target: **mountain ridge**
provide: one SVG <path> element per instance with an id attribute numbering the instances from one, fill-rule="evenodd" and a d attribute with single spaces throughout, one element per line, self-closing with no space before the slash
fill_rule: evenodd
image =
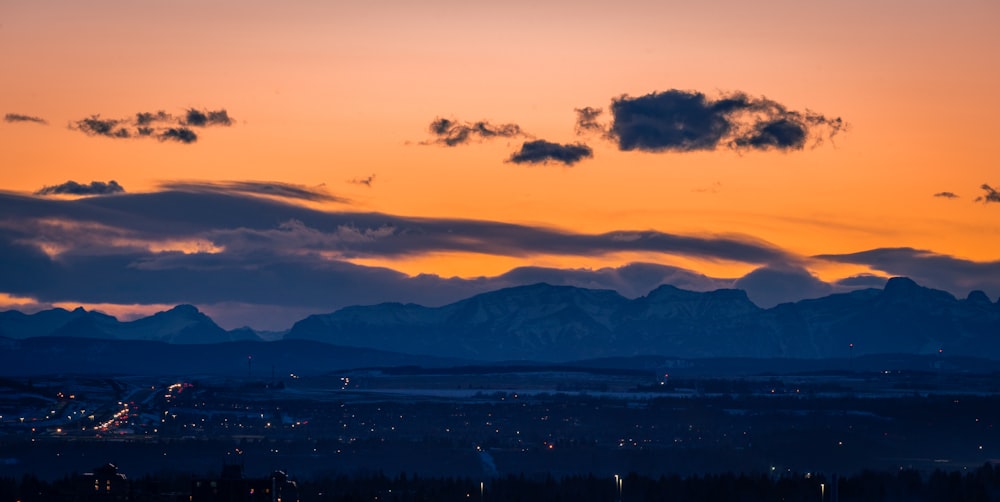
<path id="1" fill-rule="evenodd" d="M 308 317 L 294 324 L 285 339 L 305 339 L 372 348 L 389 348 L 411 353 L 489 360 L 521 360 L 565 361 L 584 358 L 621 357 L 654 354 L 676 357 L 766 357 L 818 358 L 881 353 L 929 354 L 945 350 L 955 354 L 1000 357 L 1000 303 L 992 303 L 980 292 L 960 301 L 949 293 L 920 286 L 908 278 L 892 278 L 883 289 L 855 290 L 763 309 L 753 304 L 742 290 L 724 289 L 701 293 L 663 285 L 642 297 L 629 300 L 612 291 L 539 284 L 497 290 L 436 308 L 397 304 L 354 307 Z"/>
<path id="2" fill-rule="evenodd" d="M 336 345 L 423 355 L 488 361 L 509 360 L 567 361 L 593 358 L 656 355 L 675 357 L 763 357 L 822 358 L 884 353 L 931 354 L 947 350 L 949 354 L 1000 358 L 1000 300 L 993 302 L 981 291 L 971 291 L 963 300 L 943 291 L 926 288 L 905 277 L 890 278 L 882 289 L 863 289 L 763 308 L 754 304 L 743 290 L 731 289 L 697 292 L 662 284 L 643 296 L 629 300 L 615 291 L 539 283 L 495 290 L 438 307 L 393 303 L 346 307 L 327 314 L 315 314 L 298 321 L 283 335 L 286 340 L 310 340 Z M 0 337 L 23 339 L 43 336 L 152 341 L 189 344 L 261 339 L 256 332 L 245 327 L 226 331 L 192 305 L 183 304 L 163 312 L 126 322 L 96 311 L 55 309 L 25 315 L 15 310 L 0 312 Z"/>
<path id="3" fill-rule="evenodd" d="M 257 334 L 241 329 L 227 331 L 220 327 L 208 316 L 192 305 L 180 304 L 168 310 L 130 321 L 120 321 L 113 316 L 96 311 L 88 311 L 80 307 L 71 311 L 59 308 L 26 314 L 13 310 L 0 312 L 0 336 L 15 339 L 24 339 L 42 337 L 63 337 L 122 340 L 158 341 L 172 343 L 216 343 L 241 340 L 260 340 Z"/>

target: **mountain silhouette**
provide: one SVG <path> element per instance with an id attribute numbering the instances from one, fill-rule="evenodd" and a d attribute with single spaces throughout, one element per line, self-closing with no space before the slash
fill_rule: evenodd
<path id="1" fill-rule="evenodd" d="M 295 324 L 285 338 L 432 355 L 497 361 L 508 360 L 568 361 L 582 358 L 623 357 L 655 354 L 681 358 L 726 357 L 808 358 L 851 357 L 867 354 L 947 354 L 1000 358 L 1000 306 L 978 291 L 961 301 L 946 292 L 923 287 L 906 278 L 892 278 L 882 290 L 866 289 L 762 309 L 753 304 L 742 290 L 688 291 L 671 286 L 661 286 L 641 298 L 629 300 L 612 291 L 540 284 L 502 289 L 436 308 L 390 303 L 364 307 L 350 307 L 328 314 L 310 316 Z"/>
<path id="2" fill-rule="evenodd" d="M 72 311 L 61 309 L 48 310 L 29 315 L 14 311 L 0 312 L 0 336 L 16 339 L 40 337 L 61 337 L 128 340 L 158 341 L 172 343 L 218 343 L 240 340 L 259 340 L 255 333 L 244 330 L 227 331 L 220 327 L 209 317 L 191 305 L 179 305 L 171 309 L 132 321 L 122 322 L 111 316 L 98 312 L 78 308 Z"/>
<path id="3" fill-rule="evenodd" d="M 698 293 L 663 284 L 640 298 L 628 299 L 613 291 L 541 283 L 497 290 L 438 307 L 396 303 L 347 307 L 328 314 L 312 315 L 296 323 L 285 335 L 285 340 L 303 340 L 335 345 L 428 356 L 484 361 L 529 361 L 554 362 L 617 357 L 659 356 L 679 358 L 849 358 L 877 354 L 942 355 L 1000 359 L 1000 302 L 992 302 L 982 291 L 971 291 L 965 299 L 919 285 L 906 277 L 888 279 L 883 289 L 863 289 L 761 309 L 751 302 L 743 290 L 728 289 Z M 177 344 L 202 344 L 261 339 L 249 328 L 226 331 L 192 305 L 183 305 L 127 323 L 93 311 L 54 309 L 29 315 L 14 311 L 0 312 L 0 337 L 14 340 L 45 337 L 156 341 Z"/>

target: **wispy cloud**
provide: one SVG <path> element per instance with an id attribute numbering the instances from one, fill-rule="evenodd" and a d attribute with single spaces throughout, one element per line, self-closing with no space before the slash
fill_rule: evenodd
<path id="1" fill-rule="evenodd" d="M 964 293 L 973 290 L 983 290 L 995 295 L 1000 292 L 1000 261 L 980 262 L 959 258 L 926 250 L 903 247 L 898 248 L 879 248 L 856 253 L 819 255 L 814 258 L 841 263 L 864 265 L 892 276 L 905 276 L 913 279 L 922 285 L 948 291 Z"/>
<path id="2" fill-rule="evenodd" d="M 186 111 L 184 122 L 185 125 L 198 127 L 217 126 L 230 126 L 233 122 L 225 109 L 215 110 L 200 110 L 192 108 Z"/>
<path id="3" fill-rule="evenodd" d="M 469 279 L 443 278 L 429 273 L 412 277 L 387 268 L 357 265 L 354 259 L 383 260 L 444 253 L 469 253 L 520 258 L 540 256 L 589 257 L 636 253 L 755 265 L 755 270 L 734 283 L 763 305 L 878 284 L 879 278 L 858 277 L 833 285 L 822 282 L 798 264 L 803 258 L 767 242 L 744 235 L 684 235 L 652 230 L 624 230 L 593 234 L 483 220 L 407 217 L 388 214 L 324 210 L 297 204 L 300 200 L 341 201 L 320 189 L 271 182 L 235 181 L 216 183 L 192 182 L 164 183 L 164 191 L 64 200 L 0 192 L 0 263 L 6 264 L 0 278 L 0 293 L 50 302 L 169 304 L 173 303 L 265 305 L 325 311 L 344 305 L 398 301 L 439 304 L 500 287 L 540 281 L 589 287 L 609 287 L 635 296 L 663 282 L 693 289 L 713 289 L 734 285 L 733 279 L 713 279 L 687 270 L 653 265 L 597 270 L 565 270 L 525 267 L 496 277 Z M 821 255 L 812 259 L 864 265 L 888 275 L 907 275 L 925 285 L 957 293 L 979 288 L 995 296 L 1000 290 L 1000 262 L 975 262 L 908 248 L 872 250 L 848 255 Z"/>
<path id="4" fill-rule="evenodd" d="M 24 122 L 41 124 L 46 126 L 48 123 L 46 120 L 40 117 L 21 114 L 13 113 L 7 113 L 4 117 L 4 121 L 10 123 Z"/>
<path id="5" fill-rule="evenodd" d="M 958 198 L 960 197 L 956 194 L 952 192 L 948 191 L 943 191 L 934 194 L 934 197 L 944 198 L 951 199 Z"/>
<path id="6" fill-rule="evenodd" d="M 591 133 L 602 133 L 606 132 L 606 126 L 598 122 L 598 118 L 603 114 L 603 108 L 584 107 L 582 108 L 576 108 L 577 120 L 575 127 L 576 134 L 581 135 Z"/>
<path id="7" fill-rule="evenodd" d="M 745 236 L 679 235 L 654 231 L 620 231 L 597 234 L 585 234 L 531 226 L 479 220 L 413 218 L 373 213 L 323 211 L 255 195 L 263 194 L 311 200 L 332 198 L 312 190 L 255 182 L 235 182 L 218 184 L 166 183 L 168 191 L 62 201 L 0 193 L 0 208 L 7 217 L 0 235 L 6 253 L 51 254 L 51 250 L 60 250 L 58 262 L 87 257 L 130 255 L 139 247 L 148 251 L 128 259 L 129 268 L 205 266 L 247 267 L 250 260 L 263 268 L 270 260 L 314 263 L 318 266 L 352 258 L 393 258 L 444 252 L 463 252 L 518 257 L 540 255 L 591 256 L 625 252 L 644 252 L 761 264 L 794 260 L 794 256 L 773 245 Z M 45 239 L 40 242 L 38 221 L 45 221 Z M 180 254 L 167 251 L 186 247 L 192 253 Z M 171 248 L 162 243 L 188 243 Z M 78 240 L 85 238 L 86 246 L 78 248 Z M 72 231 L 86 226 L 86 232 Z M 193 255 L 205 255 L 198 262 Z M 161 254 L 151 249 L 167 249 Z"/>
<path id="8" fill-rule="evenodd" d="M 983 202 L 984 204 L 1000 202 L 1000 192 L 999 192 L 988 184 L 983 183 L 980 188 L 986 192 L 975 199 L 975 202 Z"/>
<path id="9" fill-rule="evenodd" d="M 884 287 L 888 279 L 888 277 L 872 274 L 860 274 L 840 279 L 834 283 L 838 286 L 844 286 L 854 288 L 875 288 L 880 289 Z"/>
<path id="10" fill-rule="evenodd" d="M 34 193 L 38 195 L 104 195 L 124 193 L 125 189 L 114 180 L 108 182 L 98 181 L 92 181 L 88 184 L 81 184 L 75 181 L 70 180 L 58 185 L 46 186 Z"/>
<path id="11" fill-rule="evenodd" d="M 621 151 L 636 150 L 654 152 L 681 152 L 718 149 L 722 148 L 740 150 L 798 150 L 809 144 L 816 144 L 845 130 L 848 125 L 839 118 L 832 118 L 808 110 L 802 111 L 790 110 L 780 103 L 764 97 L 753 97 L 741 92 L 723 94 L 716 98 L 711 98 L 700 92 L 672 89 L 636 97 L 626 95 L 613 99 L 610 108 L 612 119 L 604 131 L 606 136 L 614 140 Z M 578 110 L 577 131 L 598 131 L 602 126 L 596 121 L 601 109 L 583 108 Z"/>
<path id="12" fill-rule="evenodd" d="M 505 124 L 493 124 L 489 121 L 463 122 L 445 118 L 437 118 L 429 125 L 429 131 L 433 135 L 433 139 L 421 143 L 424 144 L 435 144 L 452 147 L 468 143 L 474 140 L 484 140 L 496 138 L 505 138 L 524 137 L 529 136 L 524 133 L 519 125 L 511 123 Z"/>
<path id="13" fill-rule="evenodd" d="M 261 195 L 319 202 L 331 202 L 348 203 L 346 199 L 329 194 L 323 187 L 312 187 L 273 181 L 220 181 L 216 182 L 196 181 L 173 181 L 160 184 L 161 189 L 195 193 L 242 194 Z"/>
<path id="14" fill-rule="evenodd" d="M 215 110 L 190 108 L 181 118 L 161 110 L 154 112 L 138 112 L 132 117 L 120 119 L 102 118 L 100 114 L 73 121 L 69 125 L 70 129 L 79 131 L 90 136 L 98 136 L 116 139 L 145 138 L 154 138 L 162 142 L 174 142 L 189 144 L 197 142 L 199 136 L 190 127 L 202 128 L 213 126 L 227 127 L 233 125 L 233 120 L 225 109 Z"/>
<path id="15" fill-rule="evenodd" d="M 102 119 L 99 114 L 95 114 L 83 119 L 78 120 L 70 124 L 70 128 L 91 136 L 102 136 L 112 138 L 130 138 L 132 135 L 127 127 L 128 123 L 126 121 L 115 119 Z"/>
<path id="16" fill-rule="evenodd" d="M 373 184 L 376 176 L 374 173 L 364 178 L 356 178 L 349 181 L 350 183 L 364 185 L 370 188 Z"/>
<path id="17" fill-rule="evenodd" d="M 555 143 L 544 140 L 536 140 L 523 143 L 520 149 L 509 158 L 510 162 L 518 164 L 530 163 L 535 164 L 542 164 L 554 162 L 570 166 L 585 158 L 591 158 L 593 154 L 592 149 L 584 144 L 563 144 Z"/>
<path id="18" fill-rule="evenodd" d="M 138 126 L 147 126 L 159 122 L 175 122 L 173 116 L 162 110 L 155 112 L 138 112 L 135 117 L 134 124 Z"/>
<path id="19" fill-rule="evenodd" d="M 462 252 L 508 256 L 556 255 L 587 256 L 638 251 L 757 263 L 789 261 L 795 258 L 775 246 L 745 236 L 679 235 L 653 231 L 622 231 L 599 234 L 584 234 L 531 226 L 477 220 L 414 218 L 374 213 L 324 211 L 287 202 L 316 197 L 316 190 L 257 182 L 222 183 L 167 183 L 164 191 L 62 201 L 0 192 L 0 261 L 7 265 L 0 277 L 0 292 L 47 301 L 77 301 L 87 303 L 203 303 L 234 302 L 328 309 L 333 305 L 398 301 L 452 301 L 474 293 L 545 277 L 555 280 L 559 274 L 551 270 L 525 269 L 494 279 L 447 279 L 431 275 L 412 277 L 384 268 L 359 266 L 348 261 L 354 258 L 391 258 L 446 252 Z M 665 269 L 644 277 L 638 269 L 627 273 L 570 273 L 560 280 L 579 285 L 633 284 L 632 293 L 655 277 L 674 277 L 696 284 L 716 284 L 707 278 Z M 285 200 L 260 196 L 280 194 Z"/>
<path id="20" fill-rule="evenodd" d="M 763 308 L 769 308 L 782 303 L 795 301 L 805 298 L 816 298 L 828 295 L 834 292 L 834 288 L 829 284 L 821 280 L 804 268 L 785 264 L 776 264 L 758 268 L 752 271 L 734 282 L 734 287 L 746 290 L 751 301 Z"/>
<path id="21" fill-rule="evenodd" d="M 173 127 L 162 130 L 156 137 L 161 141 L 173 141 L 188 144 L 196 142 L 198 138 L 197 134 L 189 128 L 183 127 Z"/>

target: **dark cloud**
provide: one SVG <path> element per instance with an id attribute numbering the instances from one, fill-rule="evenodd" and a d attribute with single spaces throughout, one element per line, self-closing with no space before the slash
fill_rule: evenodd
<path id="1" fill-rule="evenodd" d="M 437 118 L 429 125 L 429 131 L 436 137 L 421 144 L 437 144 L 451 147 L 467 143 L 477 138 L 481 140 L 499 137 L 510 138 L 527 136 L 517 124 L 500 124 L 494 125 L 487 121 L 469 122 L 461 122 L 444 118 Z"/>
<path id="2" fill-rule="evenodd" d="M 850 254 L 837 254 L 819 255 L 814 258 L 841 263 L 864 265 L 890 276 L 906 276 L 924 286 L 951 292 L 957 296 L 964 296 L 968 291 L 981 290 L 994 297 L 1000 293 L 1000 261 L 978 262 L 954 257 L 925 250 L 904 247 L 902 248 L 881 248 Z"/>
<path id="3" fill-rule="evenodd" d="M 767 266 L 756 269 L 734 282 L 734 287 L 745 290 L 751 301 L 763 308 L 769 308 L 782 303 L 791 302 L 807 298 L 817 298 L 828 295 L 834 292 L 834 288 L 829 284 L 812 275 L 808 270 L 800 267 L 799 266 Z"/>
<path id="4" fill-rule="evenodd" d="M 672 234 L 654 231 L 620 231 L 588 235 L 542 227 L 476 220 L 415 218 L 376 213 L 321 210 L 291 203 L 289 199 L 316 200 L 316 189 L 267 182 L 167 183 L 167 191 L 65 200 L 0 192 L 0 260 L 5 270 L 0 276 L 0 292 L 47 302 L 222 305 L 269 306 L 260 310 L 289 309 L 299 318 L 304 307 L 320 312 L 348 305 L 396 301 L 438 305 L 496 288 L 540 281 L 580 286 L 615 289 L 628 296 L 638 296 L 662 283 L 690 289 L 707 290 L 734 285 L 746 289 L 751 299 L 763 305 L 812 297 L 856 287 L 877 286 L 877 278 L 855 277 L 829 286 L 799 267 L 778 265 L 802 260 L 770 244 L 747 237 Z M 628 252 L 648 252 L 710 260 L 735 261 L 763 266 L 737 280 L 714 279 L 683 269 L 646 264 L 611 269 L 567 270 L 524 267 L 496 277 L 471 279 L 444 278 L 433 275 L 410 276 L 385 268 L 360 266 L 350 259 L 388 259 L 446 252 L 463 252 L 519 257 L 546 255 L 590 257 Z M 907 248 L 874 250 L 848 255 L 824 255 L 815 259 L 863 265 L 890 275 L 908 275 L 921 284 L 963 294 L 978 288 L 995 298 L 1000 292 L 1000 262 L 974 262 Z"/>
<path id="5" fill-rule="evenodd" d="M 529 226 L 479 220 L 412 218 L 375 213 L 321 211 L 276 200 L 246 195 L 266 192 L 252 181 L 249 186 L 177 186 L 171 191 L 63 201 L 55 201 L 0 193 L 0 208 L 8 218 L 2 222 L 8 232 L 18 233 L 16 242 L 36 249 L 49 248 L 96 256 L 113 255 L 124 252 L 111 243 L 117 241 L 140 247 L 144 243 L 181 242 L 221 250 L 210 258 L 222 264 L 251 256 L 278 256 L 300 261 L 314 255 L 320 261 L 360 258 L 391 258 L 443 252 L 461 252 L 524 257 L 538 255 L 595 256 L 634 251 L 763 264 L 793 260 L 793 256 L 772 245 L 746 237 L 678 235 L 654 231 L 620 231 L 597 234 L 583 234 Z M 132 267 L 174 267 L 193 259 L 189 255 L 151 252 Z"/>
<path id="6" fill-rule="evenodd" d="M 114 119 L 103 119 L 98 115 L 93 115 L 89 117 L 79 120 L 70 124 L 71 129 L 77 130 L 91 136 L 100 136 L 123 139 L 131 137 L 125 121 Z"/>
<path id="7" fill-rule="evenodd" d="M 934 194 L 934 198 L 935 197 L 945 198 L 952 199 L 960 197 L 956 194 L 952 192 L 948 191 L 942 191 L 944 192 L 939 192 Z"/>
<path id="8" fill-rule="evenodd" d="M 10 123 L 23 122 L 36 123 L 46 125 L 49 123 L 44 119 L 39 117 L 26 115 L 22 114 L 12 113 L 6 113 L 3 120 Z"/>
<path id="9" fill-rule="evenodd" d="M 576 133 L 580 135 L 590 133 L 606 133 L 606 127 L 602 124 L 598 122 L 598 118 L 603 114 L 603 109 L 591 107 L 575 108 L 577 119 L 575 129 Z"/>
<path id="10" fill-rule="evenodd" d="M 198 138 L 197 134 L 193 131 L 185 127 L 173 127 L 162 130 L 156 137 L 161 141 L 173 141 L 188 144 L 196 142 Z"/>
<path id="11" fill-rule="evenodd" d="M 840 279 L 834 283 L 839 286 L 844 286 L 852 288 L 873 288 L 882 289 L 887 281 L 888 277 L 871 274 L 860 274 Z"/>
<path id="12" fill-rule="evenodd" d="M 358 266 L 347 261 L 352 257 L 387 258 L 451 251 L 517 256 L 548 254 L 588 256 L 634 250 L 756 262 L 790 259 L 782 250 L 750 239 L 684 236 L 653 232 L 615 232 L 603 234 L 577 234 L 536 227 L 475 220 L 410 218 L 374 213 L 320 211 L 270 198 L 249 196 L 246 192 L 274 194 L 273 186 L 255 182 L 178 186 L 169 191 L 67 200 L 55 200 L 0 192 L 0 258 L 6 272 L 0 275 L 0 292 L 37 299 L 41 302 L 70 301 L 88 303 L 166 304 L 174 303 L 264 305 L 323 311 L 351 304 L 401 301 L 439 304 L 500 287 L 545 279 L 558 283 L 621 288 L 632 295 L 649 285 L 672 278 L 692 284 L 712 285 L 712 279 L 687 271 L 649 265 L 593 271 L 570 271 L 560 278 L 558 271 L 534 268 L 519 269 L 499 278 L 447 279 L 431 275 L 411 277 L 386 268 Z"/>
<path id="13" fill-rule="evenodd" d="M 217 110 L 200 110 L 192 108 L 186 111 L 184 123 L 186 125 L 199 127 L 214 126 L 230 126 L 233 122 L 225 109 Z"/>
<path id="14" fill-rule="evenodd" d="M 759 122 L 754 125 L 752 134 L 735 138 L 732 143 L 738 147 L 766 150 L 770 148 L 787 149 L 801 149 L 805 143 L 808 131 L 806 125 L 799 121 L 787 118 L 780 118 L 773 120 Z"/>
<path id="15" fill-rule="evenodd" d="M 308 313 L 325 312 L 350 305 L 395 301 L 439 305 L 498 288 L 539 282 L 621 290 L 624 295 L 638 296 L 667 281 L 702 291 L 728 284 L 682 269 L 649 264 L 637 264 L 619 268 L 563 270 L 526 267 L 492 278 L 463 279 L 424 275 L 412 277 L 386 268 L 362 266 L 320 255 L 315 244 L 327 234 L 348 243 L 379 237 L 362 229 L 387 221 L 412 234 L 446 232 L 455 226 L 426 220 L 408 221 L 383 215 L 325 213 L 268 200 L 211 193 L 160 192 L 56 204 L 44 199 L 0 194 L 0 209 L 15 219 L 0 223 L 0 259 L 8 266 L 0 277 L 0 291 L 50 302 L 68 301 L 86 303 L 217 305 L 213 313 L 236 309 L 241 315 L 240 324 L 287 327 Z M 157 251 L 135 244 L 142 241 L 169 242 L 193 239 L 212 240 L 219 248 L 210 252 Z M 47 255 L 40 243 L 66 250 L 55 256 Z M 298 221 L 302 221 L 271 227 L 271 220 Z M 321 248 L 336 251 L 335 239 Z M 283 325 L 275 323 L 278 315 L 285 315 Z M 123 198 L 127 199 L 116 204 L 109 199 Z"/>
<path id="16" fill-rule="evenodd" d="M 375 173 L 365 178 L 354 179 L 349 182 L 351 183 L 364 185 L 370 188 L 373 185 L 375 177 Z"/>
<path id="17" fill-rule="evenodd" d="M 216 110 L 187 109 L 183 118 L 176 117 L 162 110 L 155 112 L 137 112 L 134 117 L 123 119 L 104 119 L 99 115 L 95 115 L 69 123 L 70 129 L 77 130 L 89 135 L 122 139 L 135 138 L 155 138 L 162 142 L 170 141 L 188 144 L 195 143 L 198 139 L 198 135 L 188 127 L 231 126 L 233 121 L 225 109 Z"/>
<path id="18" fill-rule="evenodd" d="M 613 100 L 611 106 L 612 122 L 606 134 L 615 140 L 620 150 L 638 150 L 656 152 L 672 151 L 679 152 L 729 148 L 739 150 L 789 150 L 800 149 L 810 142 L 816 143 L 845 129 L 847 125 L 839 118 L 831 118 L 808 111 L 801 112 L 788 109 L 778 102 L 762 97 L 752 97 L 740 92 L 725 94 L 714 100 L 699 92 L 672 89 L 636 97 L 625 95 Z M 595 124 L 592 120 L 584 124 Z"/>
<path id="19" fill-rule="evenodd" d="M 185 182 L 177 181 L 164 183 L 159 186 L 164 189 L 196 193 L 235 193 L 270 196 L 320 202 L 333 202 L 348 203 L 347 199 L 331 195 L 321 188 L 308 187 L 281 182 L 233 181 L 207 182 Z"/>
<path id="20" fill-rule="evenodd" d="M 157 112 L 138 112 L 133 123 L 137 126 L 147 126 L 156 122 L 174 122 L 175 119 L 169 114 L 162 110 Z"/>
<path id="21" fill-rule="evenodd" d="M 206 125 L 207 121 L 207 115 L 203 112 L 199 110 L 195 109 L 189 109 L 186 113 L 186 117 L 184 122 L 186 125 L 202 127 Z"/>
<path id="22" fill-rule="evenodd" d="M 34 193 L 38 195 L 105 195 L 123 193 L 125 192 L 124 188 L 114 180 L 108 182 L 98 181 L 92 181 L 88 184 L 81 184 L 71 180 L 58 185 L 46 186 Z"/>
<path id="23" fill-rule="evenodd" d="M 989 185 L 984 183 L 980 187 L 985 193 L 975 199 L 975 202 L 991 203 L 996 202 L 1000 202 L 1000 193 L 995 189 Z"/>
<path id="24" fill-rule="evenodd" d="M 562 144 L 550 142 L 543 140 L 536 140 L 523 143 L 519 151 L 515 152 L 508 160 L 516 164 L 531 163 L 535 164 L 540 163 L 557 162 L 566 165 L 572 165 L 584 158 L 591 158 L 593 154 L 591 148 L 583 144 Z"/>

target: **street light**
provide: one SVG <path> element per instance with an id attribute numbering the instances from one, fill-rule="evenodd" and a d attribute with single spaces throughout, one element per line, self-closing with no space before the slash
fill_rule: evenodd
<path id="1" fill-rule="evenodd" d="M 623 478 L 618 474 L 614 474 L 617 493 L 617 501 L 621 502 L 622 498 L 622 492 Z"/>
<path id="2" fill-rule="evenodd" d="M 821 493 L 821 502 L 823 502 L 825 499 L 825 483 L 820 483 Z"/>

